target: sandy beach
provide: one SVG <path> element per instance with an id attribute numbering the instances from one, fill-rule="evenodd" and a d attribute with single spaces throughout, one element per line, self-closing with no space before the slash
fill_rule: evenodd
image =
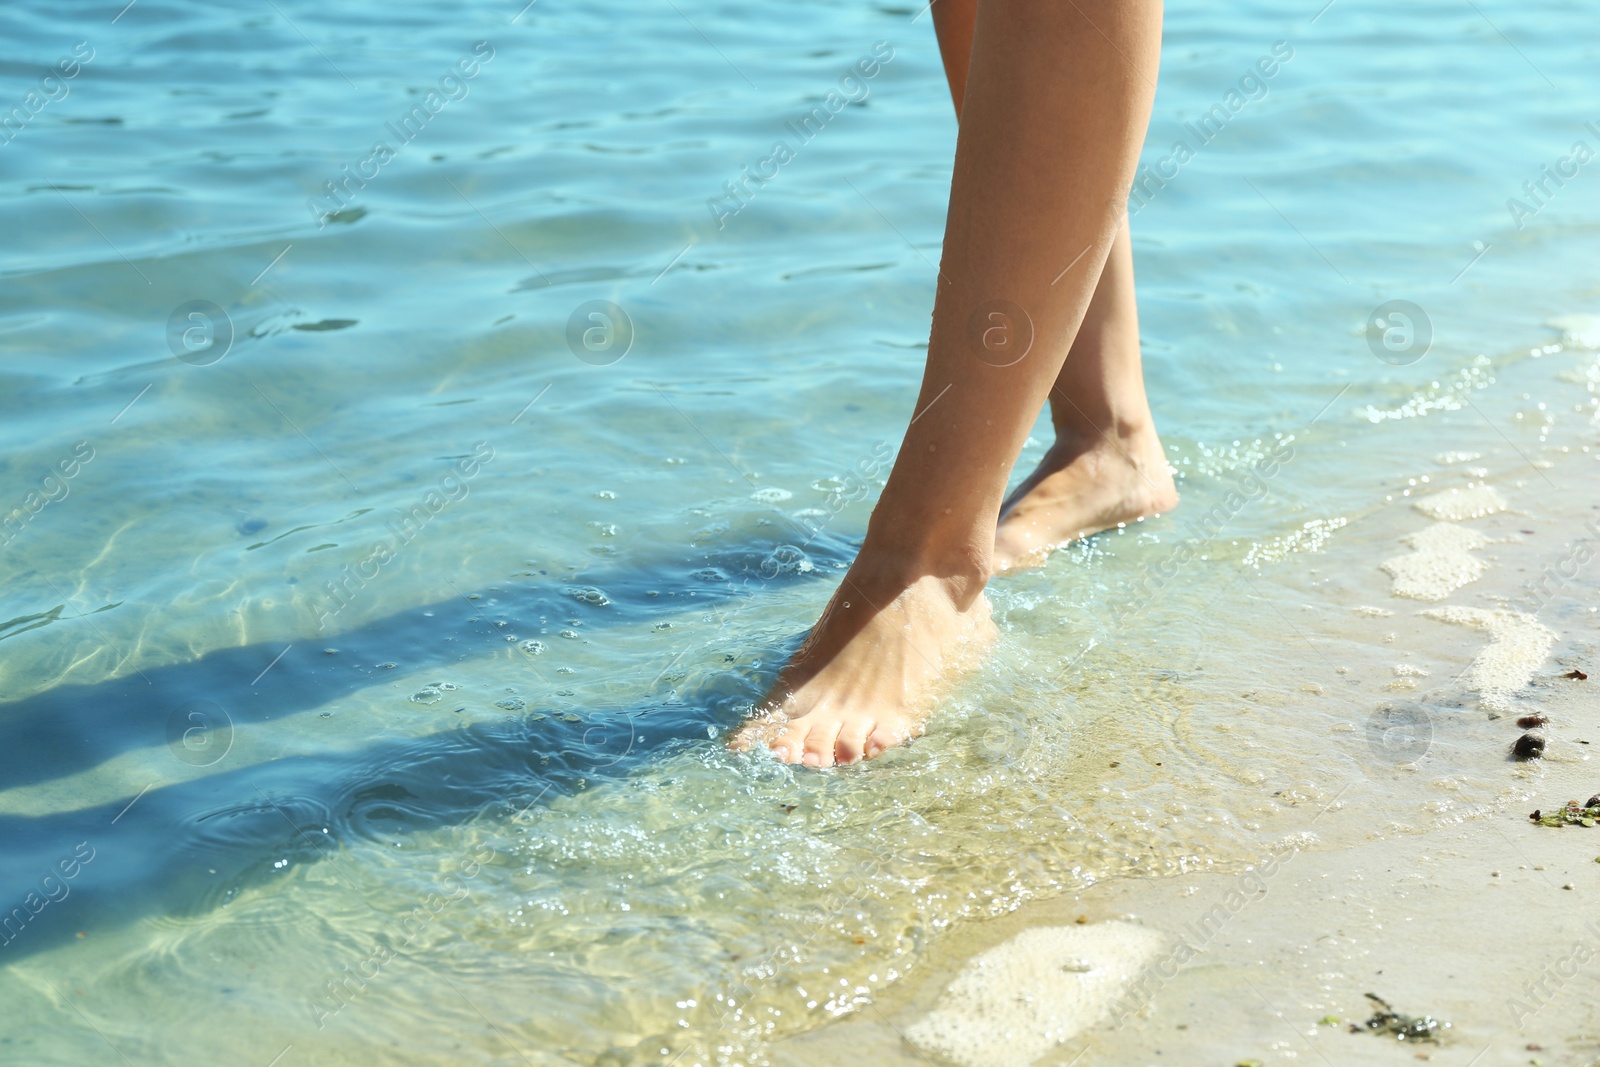
<path id="1" fill-rule="evenodd" d="M 1600 828 L 1536 826 L 1527 816 L 1600 793 L 1600 677 L 1578 678 L 1600 666 L 1600 506 L 1593 503 L 1599 453 L 1587 443 L 1500 450 L 1501 471 L 1472 485 L 1393 496 L 1296 569 L 1302 600 L 1286 626 L 1300 634 L 1283 674 L 1239 695 L 1238 724 L 1212 724 L 1270 746 L 1271 736 L 1251 730 L 1253 705 L 1313 704 L 1330 713 L 1328 774 L 1281 792 L 1291 827 L 1252 862 L 1158 878 L 1112 878 L 1070 896 L 1022 904 L 1004 916 L 958 930 L 929 951 L 927 972 L 849 1019 L 786 1044 L 774 1062 L 795 1067 L 859 1057 L 878 1063 L 1201 1065 L 1313 1063 L 1585 1066 L 1600 1062 L 1600 1015 L 1592 995 L 1600 951 L 1594 896 L 1600 888 Z M 1398 1012 L 1445 1022 L 1434 1041 L 1404 1041 L 1364 1029 L 1374 1010 L 1366 995 L 1376 993 Z M 1129 924 L 1155 934 L 1155 949 L 1074 947 L 1073 932 Z M 1567 364 L 1524 364 L 1505 385 L 1553 388 L 1576 377 Z M 1545 739 L 1542 759 L 1517 760 L 1511 746 L 1526 732 Z M 1066 933 L 1019 955 L 1000 951 L 1049 929 Z M 961 997 L 962 976 L 982 976 L 986 995 Z M 1379 784 L 1401 787 L 1402 801 L 1369 802 Z M 1425 555 L 1415 566 L 1385 569 L 1379 560 Z M 1444 519 L 1457 536 L 1417 540 Z M 1515 721 L 1531 714 L 1550 720 L 1530 732 Z M 1459 467 L 1456 454 L 1441 452 L 1439 470 Z"/>

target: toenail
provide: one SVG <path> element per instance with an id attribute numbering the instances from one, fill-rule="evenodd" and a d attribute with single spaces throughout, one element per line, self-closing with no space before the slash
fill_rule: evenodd
<path id="1" fill-rule="evenodd" d="M 812 752 L 805 752 L 802 757 L 802 762 L 810 766 L 820 766 L 821 762 L 821 758 L 819 754 Z"/>
<path id="2" fill-rule="evenodd" d="M 777 760 L 787 762 L 790 754 L 787 746 L 780 745 L 772 748 L 772 754 Z"/>

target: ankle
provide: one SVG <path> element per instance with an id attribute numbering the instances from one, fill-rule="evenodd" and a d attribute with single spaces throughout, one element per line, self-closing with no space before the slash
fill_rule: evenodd
<path id="1" fill-rule="evenodd" d="M 846 578 L 879 607 L 919 583 L 932 580 L 959 610 L 966 610 L 978 599 L 992 571 L 992 545 L 968 537 L 951 544 L 929 539 L 906 539 L 902 530 L 895 534 L 882 533 L 870 527 L 867 538 Z"/>
<path id="2" fill-rule="evenodd" d="M 1123 416 L 1109 416 L 1095 423 L 1079 420 L 1053 422 L 1055 439 L 1050 451 L 1075 456 L 1097 449 L 1144 440 L 1154 435 L 1154 422 L 1147 411 L 1137 415 Z"/>

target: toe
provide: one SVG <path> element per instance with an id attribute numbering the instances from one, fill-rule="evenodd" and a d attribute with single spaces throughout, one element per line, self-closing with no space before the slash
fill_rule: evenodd
<path id="1" fill-rule="evenodd" d="M 744 726 L 729 736 L 727 744 L 731 750 L 738 752 L 746 751 L 754 745 L 758 738 L 761 724 L 753 722 Z"/>
<path id="2" fill-rule="evenodd" d="M 909 738 L 910 732 L 904 725 L 898 726 L 886 723 L 877 723 L 864 739 L 863 750 L 865 758 L 874 758 L 887 749 L 903 743 Z"/>
<path id="3" fill-rule="evenodd" d="M 784 726 L 769 740 L 769 746 L 775 759 L 784 763 L 796 763 L 800 761 L 810 729 L 809 721 L 803 719 L 792 721 Z"/>
<path id="4" fill-rule="evenodd" d="M 866 747 L 868 738 L 876 724 L 872 718 L 864 718 L 844 725 L 840 730 L 834 748 L 835 761 L 840 764 L 849 764 L 866 757 Z"/>
<path id="5" fill-rule="evenodd" d="M 786 717 L 774 710 L 755 714 L 728 737 L 727 744 L 730 749 L 737 752 L 744 752 L 760 744 L 775 745 L 777 738 L 788 722 Z"/>
<path id="6" fill-rule="evenodd" d="M 809 766 L 824 767 L 833 765 L 836 741 L 842 724 L 836 720 L 817 722 L 807 735 L 801 756 L 801 762 Z"/>

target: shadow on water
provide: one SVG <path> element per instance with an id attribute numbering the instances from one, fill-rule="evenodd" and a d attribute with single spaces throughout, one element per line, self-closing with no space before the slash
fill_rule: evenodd
<path id="1" fill-rule="evenodd" d="M 100 806 L 36 816 L 0 816 L 5 863 L 0 873 L 0 964 L 47 949 L 90 927 L 120 926 L 150 914 L 195 915 L 219 906 L 246 887 L 264 884 L 302 863 L 327 861 L 341 880 L 340 849 L 364 841 L 391 843 L 402 834 L 489 817 L 504 818 L 606 779 L 619 778 L 673 750 L 704 742 L 709 724 L 729 725 L 754 694 L 754 682 L 732 674 L 671 705 L 656 701 L 589 710 L 582 716 L 537 711 L 338 753 L 289 756 L 131 795 Z M 734 600 L 804 573 L 792 567 L 772 568 L 769 550 L 717 553 L 705 560 L 694 588 L 686 588 L 681 571 L 669 576 L 638 573 L 586 574 L 581 586 L 540 583 L 516 589 L 484 589 L 470 607 L 460 599 L 406 611 L 338 636 L 339 656 L 286 657 L 252 689 L 250 682 L 282 648 L 230 649 L 98 685 L 62 687 L 0 707 L 0 772 L 6 785 L 44 781 L 97 764 L 120 752 L 167 740 L 171 712 L 196 698 L 216 701 L 244 725 L 307 710 L 370 684 L 373 668 L 352 671 L 351 664 L 401 659 L 408 668 L 447 664 L 507 647 L 499 621 L 583 616 L 592 629 Z M 809 547 L 810 558 L 836 565 L 849 557 L 847 544 Z M 64 880 L 59 871 L 81 842 L 94 857 Z M 573 590 L 601 588 L 612 604 L 599 609 Z"/>
<path id="2" fill-rule="evenodd" d="M 285 646 L 261 644 L 215 650 L 194 661 L 157 667 L 93 685 L 63 685 L 18 701 L 0 703 L 0 789 L 33 784 L 85 770 L 125 752 L 168 741 L 168 726 L 189 702 L 204 700 L 220 705 L 237 727 L 312 709 L 369 686 L 386 663 L 412 670 L 448 665 L 481 654 L 487 648 L 504 651 L 506 633 L 536 633 L 541 615 L 556 623 L 579 617 L 587 632 L 715 605 L 760 592 L 772 582 L 792 581 L 800 572 L 787 557 L 771 563 L 780 545 L 724 550 L 659 568 L 589 572 L 568 581 L 535 581 L 519 587 L 476 588 L 478 600 L 453 599 L 415 607 L 333 636 L 302 638 L 285 655 Z M 819 537 L 807 547 L 807 557 L 826 569 L 847 562 L 852 551 L 844 541 Z M 589 591 L 599 591 L 609 603 L 601 606 L 593 602 Z M 322 648 L 337 645 L 338 655 L 323 655 Z"/>
<path id="3" fill-rule="evenodd" d="M 706 739 L 706 724 L 736 715 L 739 694 L 709 692 L 669 708 L 650 706 L 595 710 L 576 723 L 537 712 L 334 755 L 287 757 L 149 791 L 134 799 L 37 817 L 0 817 L 0 839 L 6 842 L 6 863 L 0 882 L 5 911 L 0 917 L 0 964 L 69 941 L 77 930 L 123 925 L 148 914 L 195 916 L 223 904 L 243 889 L 260 886 L 306 863 L 329 861 L 337 878 L 359 893 L 340 857 L 344 850 L 368 842 L 390 847 L 405 834 L 487 818 L 502 821 L 603 780 L 624 777 L 638 765 Z M 47 879 L 81 842 L 93 857 L 71 880 Z"/>

